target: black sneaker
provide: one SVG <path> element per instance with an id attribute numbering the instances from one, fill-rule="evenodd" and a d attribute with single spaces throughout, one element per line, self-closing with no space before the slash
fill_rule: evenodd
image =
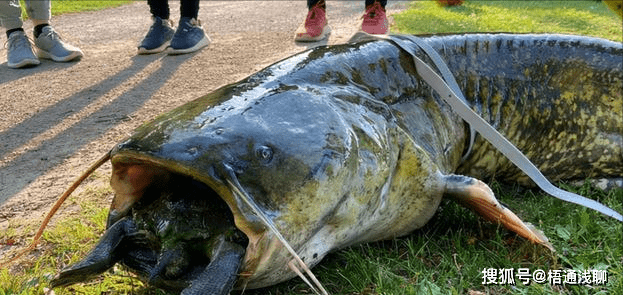
<path id="1" fill-rule="evenodd" d="M 158 53 L 164 51 L 168 47 L 171 40 L 174 34 L 174 30 L 171 26 L 171 21 L 167 19 L 161 19 L 160 17 L 152 16 L 153 21 L 154 21 L 148 32 L 138 47 L 138 54 L 149 54 Z"/>
<path id="2" fill-rule="evenodd" d="M 168 48 L 166 53 L 173 55 L 191 53 L 209 45 L 211 41 L 201 26 L 200 22 L 193 18 L 184 17 L 180 19 L 178 27 Z"/>

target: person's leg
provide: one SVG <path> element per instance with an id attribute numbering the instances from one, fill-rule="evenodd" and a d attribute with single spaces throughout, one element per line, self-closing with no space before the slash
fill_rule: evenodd
<path id="1" fill-rule="evenodd" d="M 51 13 L 51 4 L 50 0 L 25 0 L 26 11 L 28 15 L 31 20 L 34 27 L 33 32 L 34 39 L 38 38 L 42 31 L 43 27 L 50 25 Z"/>
<path id="2" fill-rule="evenodd" d="M 150 12 L 152 15 L 153 22 L 149 30 L 141 42 L 138 47 L 138 54 L 149 54 L 158 53 L 164 51 L 169 45 L 174 33 L 174 29 L 172 27 L 172 23 L 170 19 L 170 12 L 168 2 L 168 0 L 148 0 L 148 4 L 150 8 Z"/>
<path id="3" fill-rule="evenodd" d="M 371 34 L 380 35 L 384 35 L 389 33 L 389 23 L 387 19 L 386 14 L 385 7 L 387 3 L 387 0 L 365 0 L 366 7 L 361 27 L 361 30 L 367 33 Z"/>
<path id="4" fill-rule="evenodd" d="M 23 23 L 21 17 L 21 9 L 19 0 L 0 0 L 0 25 L 6 29 L 6 34 L 8 39 L 7 44 L 7 66 L 11 68 L 19 68 L 37 65 L 41 62 L 37 58 L 27 37 L 22 27 Z"/>
<path id="5" fill-rule="evenodd" d="M 326 5 L 325 0 L 307 0 L 308 13 L 304 21 L 295 32 L 295 41 L 300 42 L 304 42 L 319 41 L 325 39 L 329 35 L 330 31 L 326 17 Z"/>
<path id="6" fill-rule="evenodd" d="M 7 37 L 14 31 L 22 30 L 23 23 L 21 17 L 21 9 L 20 5 L 19 0 L 0 0 L 0 25 L 6 29 L 7 33 Z"/>
<path id="7" fill-rule="evenodd" d="M 182 0 L 180 4 L 180 14 L 182 18 L 198 19 L 199 4 L 199 0 Z"/>
<path id="8" fill-rule="evenodd" d="M 52 27 L 50 24 L 51 14 L 51 4 L 50 0 L 25 0 L 26 10 L 33 23 L 34 27 L 33 34 L 35 39 L 34 40 L 37 50 L 37 54 L 39 58 L 51 59 L 60 62 L 70 61 L 84 56 L 81 50 L 71 45 L 64 43 L 56 31 Z"/>
<path id="9" fill-rule="evenodd" d="M 387 3 L 387 0 L 365 0 L 365 6 L 368 7 L 374 4 L 374 2 L 378 2 L 381 6 L 383 8 L 385 8 Z"/>
<path id="10" fill-rule="evenodd" d="M 34 39 L 38 38 L 42 31 L 44 27 L 50 25 L 51 13 L 51 4 L 50 0 L 25 0 L 26 7 L 26 11 L 34 26 L 33 33 Z"/>
<path id="11" fill-rule="evenodd" d="M 319 3 L 321 8 L 326 9 L 326 4 L 324 0 L 307 0 L 307 5 L 308 9 L 310 9 Z"/>
<path id="12" fill-rule="evenodd" d="M 207 46 L 208 46 L 211 41 L 201 26 L 201 22 L 197 19 L 199 8 L 199 0 L 181 0 L 180 7 L 181 18 L 168 50 L 168 54 L 184 54 L 194 52 Z"/>
<path id="13" fill-rule="evenodd" d="M 38 33 L 40 33 L 42 26 L 49 25 L 51 17 L 51 4 L 50 0 L 25 0 L 26 11 L 30 19 L 32 20 L 33 26 L 38 27 Z M 35 35 L 35 38 L 39 36 Z"/>
<path id="14" fill-rule="evenodd" d="M 150 8 L 150 12 L 153 16 L 158 17 L 165 20 L 168 20 L 170 16 L 170 12 L 168 2 L 168 0 L 148 0 L 147 2 Z"/>

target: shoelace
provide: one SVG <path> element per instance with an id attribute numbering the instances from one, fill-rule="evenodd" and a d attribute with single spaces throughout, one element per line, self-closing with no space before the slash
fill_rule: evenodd
<path id="1" fill-rule="evenodd" d="M 44 36 L 42 37 L 48 38 L 52 40 L 62 40 L 62 38 L 60 36 L 54 29 L 50 28 L 43 31 L 39 36 L 39 37 Z"/>
<path id="2" fill-rule="evenodd" d="M 160 26 L 164 27 L 164 21 L 161 20 L 160 24 L 156 25 L 156 22 L 155 19 L 152 25 L 149 29 L 148 35 L 154 34 L 154 33 Z"/>
<path id="3" fill-rule="evenodd" d="M 185 32 L 191 31 L 189 30 L 196 27 L 201 27 L 201 25 L 200 20 L 194 18 L 180 24 L 180 28 Z"/>
<path id="4" fill-rule="evenodd" d="M 156 24 L 157 18 L 154 16 L 152 16 L 152 20 L 153 22 L 148 31 L 147 35 L 151 36 L 154 35 L 159 34 L 160 28 L 162 28 L 167 27 L 172 28 L 172 24 L 171 24 L 170 20 L 166 19 L 160 19 L 160 22 L 157 26 Z"/>
<path id="5" fill-rule="evenodd" d="M 25 48 L 29 47 L 25 44 L 33 44 L 34 42 L 27 36 L 25 36 L 25 38 L 14 37 L 10 37 L 4 44 L 4 48 L 8 48 L 9 50 L 19 48 Z M 16 40 L 11 41 L 13 40 L 12 39 L 18 39 Z"/>

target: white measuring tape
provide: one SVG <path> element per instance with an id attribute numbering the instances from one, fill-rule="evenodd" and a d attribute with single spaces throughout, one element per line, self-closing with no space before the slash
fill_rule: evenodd
<path id="1" fill-rule="evenodd" d="M 545 192 L 559 199 L 587 207 L 623 222 L 623 215 L 612 209 L 594 200 L 558 188 L 549 182 L 533 163 L 516 147 L 469 107 L 454 77 L 441 57 L 430 45 L 418 37 L 406 36 L 391 36 L 387 38 L 409 53 L 413 57 L 418 75 L 436 91 L 442 99 L 448 103 L 457 114 L 467 122 L 472 130 L 469 150 L 473 142 L 475 134 L 473 130 L 477 131 L 488 141 L 521 170 L 527 175 Z M 432 70 L 429 66 L 416 56 L 413 44 L 407 44 L 404 39 L 411 41 L 425 52 L 431 59 L 442 75 L 443 79 Z"/>

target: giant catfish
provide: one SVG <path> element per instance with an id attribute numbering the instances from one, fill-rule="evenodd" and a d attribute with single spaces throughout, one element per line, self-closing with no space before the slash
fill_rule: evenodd
<path id="1" fill-rule="evenodd" d="M 548 246 L 547 238 L 500 204 L 482 178 L 531 186 L 533 182 L 480 136 L 470 145 L 471 128 L 422 80 L 415 68 L 413 56 L 391 40 L 371 40 L 357 43 L 314 48 L 284 59 L 234 84 L 230 84 L 160 116 L 136 130 L 133 135 L 113 148 L 98 164 L 110 159 L 113 165 L 111 185 L 115 192 L 104 236 L 86 258 L 61 272 L 52 282 L 53 288 L 87 280 L 120 262 L 150 285 L 187 294 L 226 294 L 233 288 L 260 288 L 295 277 L 294 255 L 312 267 L 331 251 L 358 243 L 401 237 L 427 224 L 445 195 L 454 199 L 534 242 Z M 601 39 L 577 36 L 547 35 L 469 34 L 422 37 L 423 42 L 434 48 L 446 62 L 470 107 L 520 149 L 550 180 L 604 179 L 607 184 L 620 187 L 623 173 L 622 44 Z M 415 44 L 406 42 L 421 60 L 430 60 Z"/>

